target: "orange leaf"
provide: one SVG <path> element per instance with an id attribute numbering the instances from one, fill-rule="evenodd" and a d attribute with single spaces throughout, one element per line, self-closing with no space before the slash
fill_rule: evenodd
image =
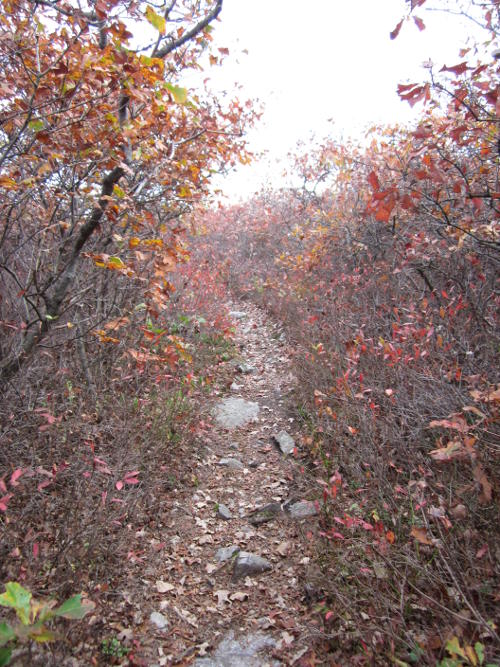
<path id="1" fill-rule="evenodd" d="M 429 538 L 427 534 L 427 530 L 422 527 L 413 527 L 411 531 L 411 536 L 415 538 L 419 543 L 427 545 L 431 545 L 434 543 Z"/>
<path id="2" fill-rule="evenodd" d="M 380 188 L 379 180 L 377 175 L 373 170 L 369 175 L 367 180 L 373 189 L 378 191 Z"/>

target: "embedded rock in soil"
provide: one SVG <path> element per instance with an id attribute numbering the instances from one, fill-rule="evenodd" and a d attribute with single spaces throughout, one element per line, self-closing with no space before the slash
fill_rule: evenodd
<path id="1" fill-rule="evenodd" d="M 224 562 L 230 559 L 240 551 L 239 547 L 235 545 L 231 545 L 233 546 L 218 549 L 215 555 L 215 560 L 218 562 Z"/>
<path id="2" fill-rule="evenodd" d="M 223 458 L 217 463 L 221 466 L 227 467 L 233 469 L 240 469 L 244 467 L 242 462 L 237 459 L 231 458 Z"/>
<path id="3" fill-rule="evenodd" d="M 231 512 L 228 507 L 221 503 L 218 504 L 217 512 L 217 516 L 222 519 L 225 520 L 229 520 L 233 518 L 233 516 Z"/>
<path id="4" fill-rule="evenodd" d="M 239 552 L 235 560 L 233 571 L 233 581 L 246 576 L 255 576 L 264 572 L 271 570 L 272 566 L 270 562 L 263 558 L 254 554 L 247 552 Z"/>
<path id="5" fill-rule="evenodd" d="M 150 615 L 150 621 L 161 631 L 165 630 L 168 626 L 168 621 L 164 615 L 158 612 L 152 612 Z"/>
<path id="6" fill-rule="evenodd" d="M 241 398 L 230 397 L 221 401 L 216 407 L 214 411 L 215 419 L 220 426 L 227 429 L 231 429 L 243 426 L 252 421 L 259 415 L 259 406 L 256 402 L 247 401 Z"/>
<path id="7" fill-rule="evenodd" d="M 234 632 L 230 631 L 220 643 L 215 651 L 213 658 L 199 658 L 194 661 L 193 667 L 260 667 L 264 664 L 274 667 L 278 667 L 281 663 L 274 660 L 266 660 L 263 652 L 276 646 L 276 642 L 272 638 L 267 636 L 263 633 L 253 633 L 235 640 Z"/>
<path id="8" fill-rule="evenodd" d="M 240 373 L 245 374 L 250 374 L 255 372 L 256 368 L 246 363 L 242 363 L 237 366 L 237 369 Z"/>
<path id="9" fill-rule="evenodd" d="M 276 503 L 270 503 L 258 509 L 250 515 L 249 521 L 252 525 L 257 526 L 270 521 L 278 515 L 282 514 L 282 508 L 280 503 L 274 502 Z"/>
<path id="10" fill-rule="evenodd" d="M 307 518 L 318 514 L 318 511 L 314 502 L 308 501 L 300 501 L 286 507 L 287 513 L 294 519 L 298 519 Z"/>
<path id="11" fill-rule="evenodd" d="M 275 440 L 279 446 L 282 452 L 287 455 L 293 452 L 295 445 L 294 439 L 285 431 L 280 431 L 277 435 L 273 436 Z"/>
<path id="12" fill-rule="evenodd" d="M 242 311 L 230 311 L 229 314 L 230 317 L 234 319 L 241 320 L 247 318 L 247 313 L 246 313 Z"/>

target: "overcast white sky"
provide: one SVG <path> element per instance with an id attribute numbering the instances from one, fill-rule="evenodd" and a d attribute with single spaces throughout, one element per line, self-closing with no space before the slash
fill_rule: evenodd
<path id="1" fill-rule="evenodd" d="M 250 135 L 250 147 L 256 151 L 268 151 L 267 160 L 239 169 L 237 173 L 224 179 L 224 187 L 232 197 L 246 196 L 270 180 L 278 185 L 280 169 L 276 165 L 299 140 L 307 140 L 313 131 L 318 137 L 326 135 L 359 137 L 374 123 L 403 123 L 411 118 L 413 113 L 408 105 L 400 101 L 396 93 L 397 83 L 425 79 L 422 63 L 430 59 L 439 66 L 459 63 L 458 50 L 465 42 L 473 26 L 441 13 L 421 10 L 417 12 L 428 28 L 420 33 L 413 21 L 404 25 L 398 38 L 391 42 L 389 35 L 406 11 L 404 0 L 224 0 L 221 21 L 217 23 L 214 35 L 217 45 L 229 47 L 231 54 L 220 68 L 209 68 L 210 88 L 233 95 L 237 84 L 241 86 L 239 98 L 259 98 L 265 103 L 265 113 L 258 127 Z"/>

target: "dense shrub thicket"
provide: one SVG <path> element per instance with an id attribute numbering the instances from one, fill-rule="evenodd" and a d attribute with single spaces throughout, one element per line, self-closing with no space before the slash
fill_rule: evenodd
<path id="1" fill-rule="evenodd" d="M 325 606 L 333 611 L 327 634 L 334 649 L 349 642 L 381 660 L 396 647 L 401 660 L 432 664 L 446 653 L 446 641 L 455 636 L 462 647 L 483 641 L 494 655 L 498 649 L 498 510 L 500 385 L 498 375 L 500 342 L 499 329 L 500 203 L 498 141 L 498 66 L 495 61 L 476 65 L 461 63 L 430 84 L 401 86 L 401 95 L 412 101 L 427 100 L 421 119 L 412 129 L 390 128 L 376 130 L 368 147 L 339 145 L 327 139 L 321 147 L 299 154 L 294 163 L 302 188 L 263 192 L 245 204 L 200 213 L 207 234 L 200 243 L 219 265 L 230 288 L 268 309 L 282 323 L 294 355 L 297 382 L 296 409 L 303 422 L 304 440 L 313 457 L 312 480 L 321 487 L 324 506 L 323 559 Z"/>

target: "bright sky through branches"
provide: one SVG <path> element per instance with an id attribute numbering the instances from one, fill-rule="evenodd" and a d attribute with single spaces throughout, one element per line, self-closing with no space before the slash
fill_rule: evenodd
<path id="1" fill-rule="evenodd" d="M 252 150 L 267 152 L 267 158 L 249 167 L 239 168 L 237 173 L 223 179 L 223 187 L 232 197 L 245 196 L 271 179 L 276 186 L 282 168 L 276 165 L 276 160 L 283 159 L 299 140 L 310 141 L 310 135 L 360 138 L 370 125 L 404 123 L 416 115 L 408 105 L 400 101 L 396 93 L 397 83 L 422 80 L 427 76 L 421 65 L 430 59 L 440 68 L 442 64 L 453 65 L 460 61 L 458 52 L 474 27 L 472 23 L 437 11 L 419 10 L 419 14 L 428 28 L 420 33 L 413 21 L 404 24 L 399 37 L 391 42 L 389 35 L 408 8 L 404 0 L 358 0 L 354 2 L 331 0 L 226 0 L 214 33 L 217 45 L 230 47 L 230 55 L 219 68 L 208 68 L 209 86 L 220 93 L 237 94 L 240 99 L 259 98 L 266 105 L 261 124 L 250 134 Z"/>

